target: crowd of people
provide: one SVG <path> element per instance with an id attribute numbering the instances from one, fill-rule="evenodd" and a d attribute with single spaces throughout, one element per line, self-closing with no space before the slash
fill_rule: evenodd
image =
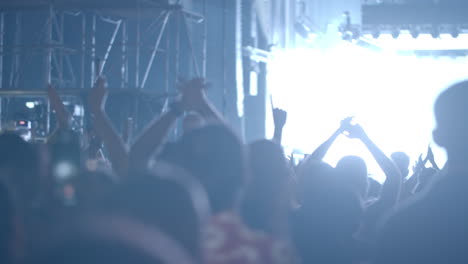
<path id="1" fill-rule="evenodd" d="M 449 162 L 441 169 L 437 165 L 431 148 L 419 158 L 410 175 L 410 158 L 403 152 L 386 155 L 360 125 L 347 118 L 337 124 L 337 130 L 321 145 L 298 163 L 286 155 L 281 145 L 282 130 L 287 123 L 287 112 L 274 108 L 275 133 L 272 139 L 246 143 L 236 135 L 205 94 L 206 82 L 202 79 L 195 79 L 178 85 L 180 96 L 129 145 L 124 135 L 117 133 L 106 114 L 105 108 L 107 91 L 104 78 L 99 78 L 90 93 L 86 108 L 90 113 L 92 125 L 85 135 L 79 135 L 70 130 L 71 118 L 53 86 L 48 87 L 49 99 L 58 119 L 58 129 L 45 144 L 26 142 L 20 136 L 6 132 L 0 135 L 0 263 L 12 264 L 157 263 L 240 264 L 385 263 L 465 263 L 468 259 L 468 226 L 468 208 L 464 203 L 468 198 L 467 186 L 468 160 L 468 82 L 458 83 L 440 94 L 435 106 L 436 127 L 433 140 L 447 151 Z M 344 156 L 334 168 L 322 160 L 337 138 L 342 136 L 361 141 L 378 163 L 385 178 L 383 185 L 369 177 L 365 160 L 356 156 Z M 178 120 L 183 121 L 183 133 L 177 141 L 169 142 L 167 137 Z"/>

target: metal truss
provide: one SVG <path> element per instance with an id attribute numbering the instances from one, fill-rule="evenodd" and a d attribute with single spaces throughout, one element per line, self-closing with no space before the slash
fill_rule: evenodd
<path id="1" fill-rule="evenodd" d="M 135 100 L 148 84 L 148 79 L 158 58 L 158 54 L 166 50 L 161 49 L 163 37 L 167 30 L 168 24 L 172 21 L 177 24 L 176 39 L 179 43 L 183 33 L 187 40 L 194 72 L 196 76 L 206 76 L 206 27 L 203 35 L 204 43 L 201 59 L 201 68 L 195 56 L 192 44 L 192 38 L 188 22 L 204 23 L 204 17 L 184 9 L 181 5 L 151 0 L 115 1 L 82 1 L 72 6 L 65 5 L 70 2 L 57 0 L 44 3 L 31 0 L 31 4 L 17 5 L 15 1 L 6 2 L 4 6 L 0 2 L 0 116 L 2 108 L 3 99 L 19 95 L 26 96 L 28 92 L 34 97 L 34 90 L 43 91 L 50 82 L 60 91 L 85 90 L 93 86 L 97 77 L 118 66 L 120 78 L 119 87 L 110 87 L 109 90 L 131 89 Z M 38 10 L 44 14 L 42 30 L 38 31 L 35 44 L 22 42 L 24 11 Z M 21 87 L 21 80 L 30 60 L 26 53 L 34 51 L 42 56 L 42 80 L 37 82 L 37 87 Z M 68 47 L 64 37 L 68 31 L 66 19 L 81 19 L 80 30 L 73 29 L 73 34 L 79 35 L 79 45 Z M 106 25 L 106 34 L 110 33 L 109 26 L 113 27 L 111 37 L 103 40 L 101 25 Z M 5 18 L 6 13 L 15 15 L 15 25 L 10 25 Z M 6 43 L 6 35 L 14 28 L 13 43 Z M 167 46 L 179 57 L 180 44 Z M 102 57 L 98 55 L 97 46 L 102 47 L 104 40 L 106 47 Z M 167 86 L 159 95 L 168 98 L 171 92 Z M 129 26 L 136 26 L 136 34 L 129 34 Z M 136 109 L 132 114 L 136 124 L 138 114 Z M 164 78 L 171 78 L 167 69 Z M 149 58 L 142 55 L 150 50 Z M 13 57 L 10 61 L 5 59 L 6 55 Z M 7 61 L 12 64 L 5 68 Z M 47 125 L 48 134 L 51 125 Z M 21 56 L 27 57 L 21 61 Z M 48 102 L 47 109 L 51 110 Z M 136 61 L 130 61 L 132 57 Z"/>

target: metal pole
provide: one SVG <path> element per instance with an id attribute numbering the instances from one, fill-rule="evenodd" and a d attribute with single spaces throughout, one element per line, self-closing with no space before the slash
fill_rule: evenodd
<path id="1" fill-rule="evenodd" d="M 136 49 L 135 53 L 136 57 L 135 66 L 135 88 L 140 88 L 140 67 L 141 39 L 141 12 L 140 1 L 138 1 L 137 14 L 136 36 Z"/>
<path id="2" fill-rule="evenodd" d="M 223 71 L 222 82 L 223 89 L 222 104 L 222 112 L 223 116 L 226 116 L 227 104 L 227 89 L 226 84 L 227 80 L 226 61 L 227 52 L 226 33 L 226 16 L 227 18 L 226 0 L 221 0 L 223 1 L 222 6 L 222 10 L 223 14 L 222 19 L 222 44 L 223 48 L 222 55 L 222 67 Z"/>
<path id="3" fill-rule="evenodd" d="M 207 14 L 207 5 L 206 1 L 208 0 L 203 0 L 203 15 L 205 19 L 204 18 L 203 24 L 204 22 L 203 28 L 203 32 L 202 39 L 203 43 L 202 60 L 202 77 L 205 78 L 206 78 L 207 72 L 207 41 L 208 33 Z"/>
<path id="4" fill-rule="evenodd" d="M 182 13 L 178 12 L 176 14 L 176 28 L 175 43 L 174 48 L 175 46 L 175 57 L 174 61 L 175 75 L 174 77 L 176 82 L 180 75 L 180 56 L 181 36 L 181 27 L 180 22 L 181 18 L 181 14 Z"/>
<path id="5" fill-rule="evenodd" d="M 22 16 L 20 12 L 17 12 L 15 16 L 15 26 L 16 28 L 14 36 L 14 57 L 12 61 L 12 69 L 10 74 L 9 87 L 11 88 L 15 88 L 16 86 L 16 76 L 19 72 L 20 54 L 20 47 L 22 27 Z"/>
<path id="6" fill-rule="evenodd" d="M 107 61 L 108 59 L 116 38 L 121 26 L 122 22 L 122 20 L 120 20 L 116 22 L 116 28 L 115 28 L 112 36 L 108 46 L 103 60 L 101 66 L 99 70 L 99 76 L 102 75 L 104 69 Z M 110 20 L 105 20 L 108 21 Z"/>
<path id="7" fill-rule="evenodd" d="M 93 14 L 92 20 L 91 39 L 91 76 L 90 80 L 91 84 L 90 87 L 93 87 L 94 85 L 96 73 L 96 65 L 95 67 L 96 59 L 96 14 Z"/>
<path id="8" fill-rule="evenodd" d="M 169 50 L 171 41 L 170 43 L 170 39 L 171 40 L 168 36 L 166 39 L 166 46 L 165 51 L 166 49 L 165 56 L 165 93 L 168 94 L 169 94 L 169 90 L 170 82 L 169 84 L 170 66 L 170 55 Z M 168 96 L 166 99 L 165 105 L 168 104 Z"/>
<path id="9" fill-rule="evenodd" d="M 197 77 L 201 77 L 199 67 L 196 59 L 195 52 L 193 46 L 192 39 L 190 35 L 190 32 L 186 17 L 183 15 L 182 17 L 185 28 L 185 32 L 186 36 L 188 42 L 189 50 L 194 68 L 195 69 L 195 73 Z"/>
<path id="10" fill-rule="evenodd" d="M 121 88 L 125 88 L 127 86 L 128 82 L 128 51 L 127 44 L 128 46 L 127 25 L 127 21 L 123 21 L 122 28 L 122 56 L 121 77 Z"/>
<path id="11" fill-rule="evenodd" d="M 50 4 L 49 7 L 49 13 L 48 22 L 46 28 L 46 34 L 45 38 L 46 46 L 46 54 L 44 64 L 44 74 L 45 82 L 46 82 L 44 87 L 48 86 L 47 85 L 52 83 L 51 73 L 52 67 L 52 37 L 53 23 L 53 19 L 54 13 L 52 4 Z"/>
<path id="12" fill-rule="evenodd" d="M 284 27 L 284 47 L 287 48 L 288 46 L 290 32 L 289 28 L 290 22 L 289 24 L 290 18 L 290 14 L 291 10 L 290 5 L 290 1 L 285 1 L 284 4 L 283 13 L 284 11 L 283 17 L 284 15 L 284 23 L 282 26 L 283 29 Z"/>
<path id="13" fill-rule="evenodd" d="M 0 13 L 0 89 L 3 88 L 3 67 L 4 45 L 4 33 L 5 35 L 4 28 L 4 12 Z M 0 112 L 1 110 L 1 105 L 0 107 Z M 1 113 L 0 115 L 1 117 Z M 1 121 L 0 124 L 1 125 Z"/>
<path id="14" fill-rule="evenodd" d="M 3 54 L 4 48 L 4 27 L 4 13 L 0 13 L 0 89 L 4 88 L 3 87 L 3 60 L 4 52 Z M 4 98 L 0 97 L 0 130 L 2 130 L 3 121 L 2 116 L 3 116 L 2 113 L 3 113 L 2 108 L 3 99 Z"/>
<path id="15" fill-rule="evenodd" d="M 50 123 L 51 109 L 50 100 L 47 100 L 46 107 L 46 124 L 45 128 L 46 132 L 46 135 L 49 135 L 50 131 Z"/>
<path id="16" fill-rule="evenodd" d="M 86 13 L 83 12 L 82 15 L 81 31 L 82 36 L 81 47 L 81 75 L 80 88 L 84 88 L 85 86 L 85 68 L 86 58 L 85 54 L 86 50 Z"/>
<path id="17" fill-rule="evenodd" d="M 63 50 L 64 46 L 64 15 L 63 12 L 60 16 L 59 35 L 60 46 L 59 57 L 59 85 L 62 86 L 63 86 L 64 82 L 63 78 L 64 78 L 63 74 L 64 70 L 64 54 Z"/>
<path id="18" fill-rule="evenodd" d="M 146 70 L 145 74 L 142 81 L 141 86 L 140 88 L 143 89 L 144 88 L 149 75 L 151 69 L 157 52 L 163 35 L 168 22 L 170 16 L 172 12 L 170 10 L 165 16 L 164 21 L 162 25 L 161 30 L 159 34 L 155 44 L 148 64 Z"/>

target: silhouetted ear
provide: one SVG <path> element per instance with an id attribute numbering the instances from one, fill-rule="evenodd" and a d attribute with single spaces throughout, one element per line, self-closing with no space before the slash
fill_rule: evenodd
<path id="1" fill-rule="evenodd" d="M 440 129 L 436 128 L 435 130 L 434 128 L 433 135 L 433 139 L 436 144 L 442 147 L 445 147 L 446 145 L 444 141 L 443 136 L 442 137 Z"/>

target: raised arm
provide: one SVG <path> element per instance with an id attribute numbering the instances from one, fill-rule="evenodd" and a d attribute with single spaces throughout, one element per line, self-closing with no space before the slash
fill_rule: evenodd
<path id="1" fill-rule="evenodd" d="M 178 88 L 182 95 L 181 102 L 185 110 L 189 111 L 193 111 L 197 112 L 204 117 L 205 120 L 209 122 L 216 122 L 225 123 L 223 116 L 219 113 L 215 107 L 208 99 L 206 95 L 205 91 L 208 85 L 203 78 L 197 78 L 179 85 Z"/>
<path id="2" fill-rule="evenodd" d="M 429 146 L 426 160 L 430 162 L 433 168 L 439 171 L 440 171 L 440 169 L 435 160 L 434 154 L 431 147 Z"/>
<path id="3" fill-rule="evenodd" d="M 224 122 L 223 119 L 212 104 L 208 100 L 204 91 L 207 86 L 203 79 L 195 79 L 179 84 L 177 88 L 182 96 L 171 105 L 170 110 L 154 120 L 145 131 L 132 146 L 130 154 L 130 159 L 133 166 L 146 163 L 153 153 L 155 153 L 159 147 L 161 147 L 165 140 L 173 125 L 179 116 L 183 114 L 185 110 L 190 111 L 195 111 L 201 114 L 205 120 L 210 120 L 216 122 Z"/>
<path id="4" fill-rule="evenodd" d="M 341 121 L 340 127 L 323 143 L 310 155 L 307 158 L 307 160 L 315 160 L 319 161 L 323 160 L 323 159 L 328 152 L 330 148 L 335 141 L 338 137 L 338 136 L 344 132 L 346 128 L 350 126 L 350 122 L 351 122 L 353 118 L 349 117 Z"/>
<path id="5" fill-rule="evenodd" d="M 152 154 L 156 152 L 158 148 L 162 146 L 166 138 L 177 119 L 183 112 L 179 104 L 173 104 L 168 112 L 164 113 L 153 121 L 151 123 L 145 130 L 143 133 L 135 142 L 131 147 L 130 156 L 131 166 L 137 166 L 141 164 L 147 164 L 148 161 Z"/>
<path id="6" fill-rule="evenodd" d="M 274 131 L 273 141 L 281 146 L 282 142 L 283 129 L 286 123 L 287 119 L 287 112 L 281 109 L 277 108 L 273 108 Z"/>
<path id="7" fill-rule="evenodd" d="M 383 208 L 388 209 L 394 206 L 397 202 L 399 198 L 400 191 L 402 178 L 401 174 L 396 166 L 390 158 L 386 156 L 384 152 L 371 140 L 363 129 L 360 125 L 353 125 L 348 129 L 349 137 L 354 138 L 360 139 L 364 144 L 377 162 L 387 178 L 383 186 L 380 198 L 378 202 Z"/>
<path id="8" fill-rule="evenodd" d="M 414 189 L 417 187 L 418 183 L 418 179 L 420 172 L 424 169 L 426 162 L 427 164 L 427 159 L 423 161 L 422 157 L 422 153 L 418 159 L 416 163 L 413 167 L 413 173 L 409 179 L 405 181 L 402 185 L 400 197 L 400 201 L 403 201 L 410 197 L 414 194 Z"/>
<path id="9" fill-rule="evenodd" d="M 361 140 L 373 156 L 387 177 L 383 185 L 379 200 L 367 207 L 364 213 L 362 221 L 363 224 L 360 233 L 361 238 L 371 240 L 375 239 L 378 223 L 387 212 L 396 206 L 399 199 L 401 186 L 401 173 L 391 159 L 385 155 L 383 151 L 370 139 L 360 125 L 353 125 L 348 128 L 349 138 L 356 138 Z"/>
<path id="10" fill-rule="evenodd" d="M 64 129 L 68 129 L 70 126 L 71 120 L 71 116 L 70 114 L 65 107 L 62 100 L 55 89 L 50 83 L 47 90 L 48 96 L 52 109 L 55 111 L 59 127 L 59 128 Z"/>
<path id="11" fill-rule="evenodd" d="M 121 177 L 127 176 L 129 161 L 127 151 L 123 141 L 113 127 L 105 111 L 105 105 L 107 97 L 107 91 L 105 87 L 105 78 L 99 77 L 89 96 L 89 106 L 93 119 L 93 126 L 96 133 L 102 140 L 108 153 L 109 159 L 115 172 Z"/>

